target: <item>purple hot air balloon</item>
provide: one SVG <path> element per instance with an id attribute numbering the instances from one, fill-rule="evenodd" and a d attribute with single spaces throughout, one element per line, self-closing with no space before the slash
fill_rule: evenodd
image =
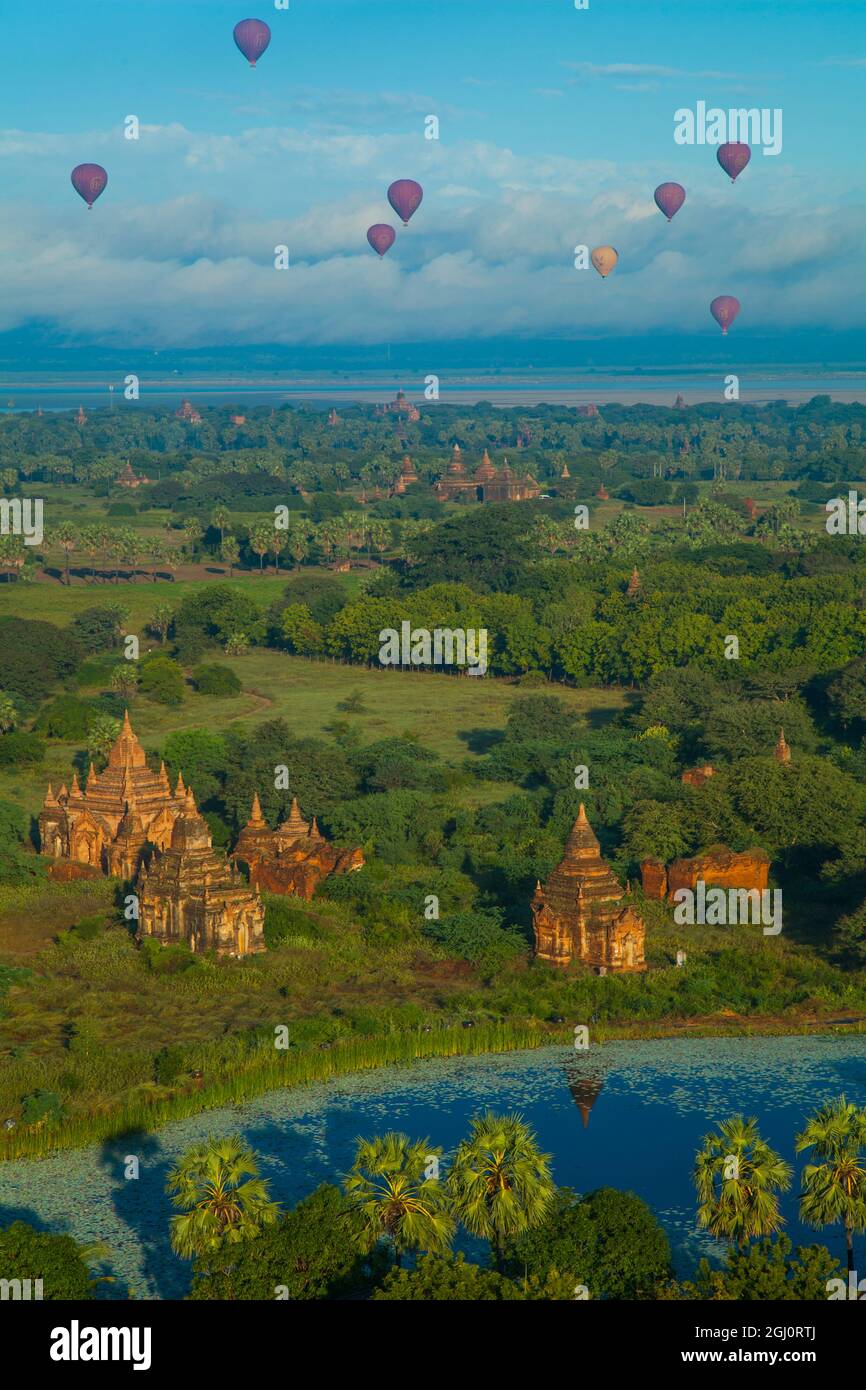
<path id="1" fill-rule="evenodd" d="M 740 303 L 736 297 L 728 295 L 717 296 L 711 303 L 709 310 L 721 327 L 723 336 L 727 335 L 728 327 L 733 323 L 740 311 Z"/>
<path id="2" fill-rule="evenodd" d="M 409 220 L 417 209 L 423 198 L 423 189 L 417 182 L 407 179 L 401 179 L 392 183 L 388 190 L 388 200 L 394 210 L 400 217 L 404 225 L 408 225 Z"/>
<path id="3" fill-rule="evenodd" d="M 380 258 L 384 256 L 393 244 L 396 238 L 396 231 L 389 224 L 375 224 L 367 230 L 367 239 L 371 247 L 376 251 Z"/>
<path id="4" fill-rule="evenodd" d="M 666 182 L 655 188 L 654 197 L 656 204 L 670 222 L 685 201 L 686 191 L 681 185 L 675 182 Z"/>
<path id="5" fill-rule="evenodd" d="M 72 171 L 71 180 L 74 188 L 86 203 L 89 211 L 108 183 L 108 172 L 100 165 L 92 163 L 85 163 L 78 166 Z"/>
<path id="6" fill-rule="evenodd" d="M 718 162 L 733 183 L 749 162 L 751 157 L 751 149 L 747 144 L 738 142 L 721 144 L 716 154 Z"/>
<path id="7" fill-rule="evenodd" d="M 271 38 L 271 30 L 266 22 L 256 19 L 245 19 L 236 25 L 233 32 L 235 44 L 243 55 L 248 59 L 250 66 L 254 68 L 257 62 L 269 45 Z"/>

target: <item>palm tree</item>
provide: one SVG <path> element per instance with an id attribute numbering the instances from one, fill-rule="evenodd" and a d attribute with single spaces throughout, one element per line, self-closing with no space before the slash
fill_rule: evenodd
<path id="1" fill-rule="evenodd" d="M 270 536 L 270 549 L 274 556 L 275 564 L 275 570 L 279 572 L 279 559 L 281 551 L 286 547 L 287 539 L 286 531 L 274 528 Z"/>
<path id="2" fill-rule="evenodd" d="M 365 1219 L 361 1239 L 366 1250 L 371 1250 L 383 1237 L 393 1244 L 396 1265 L 400 1266 L 404 1250 L 418 1248 L 431 1252 L 441 1252 L 450 1247 L 456 1223 L 448 1209 L 443 1186 L 437 1177 L 426 1175 L 432 1158 L 437 1162 L 442 1150 L 431 1147 L 428 1140 L 412 1142 L 405 1134 L 390 1132 L 381 1137 L 358 1141 L 354 1164 L 344 1183 L 348 1198 Z"/>
<path id="3" fill-rule="evenodd" d="M 170 1225 L 172 1249 L 181 1257 L 188 1258 L 216 1250 L 227 1243 L 236 1243 L 256 1237 L 264 1226 L 276 1223 L 279 1215 L 279 1205 L 270 1199 L 268 1182 L 258 1177 L 258 1162 L 254 1151 L 237 1135 L 218 1140 L 211 1138 L 189 1151 L 170 1172 L 166 1185 L 174 1206 L 185 1210 L 183 1214 L 172 1217 Z"/>
<path id="4" fill-rule="evenodd" d="M 138 690 L 139 680 L 139 675 L 137 663 L 126 661 L 115 667 L 111 674 L 111 686 L 115 692 L 123 697 L 126 702 L 132 703 Z"/>
<path id="5" fill-rule="evenodd" d="M 219 529 L 220 537 L 220 548 L 222 549 L 225 538 L 225 530 L 229 523 L 230 519 L 230 515 L 226 506 L 222 504 L 218 504 L 213 510 L 211 514 L 211 524 Z"/>
<path id="6" fill-rule="evenodd" d="M 121 724 L 119 720 L 107 714 L 97 714 L 90 723 L 87 734 L 87 750 L 91 758 L 104 766 L 111 748 L 116 741 L 121 731 Z"/>
<path id="7" fill-rule="evenodd" d="M 752 1237 L 768 1236 L 780 1231 L 785 1221 L 779 1212 L 778 1193 L 790 1187 L 792 1169 L 759 1135 L 756 1119 L 734 1116 L 718 1125 L 717 1132 L 706 1135 L 696 1157 L 694 1179 L 699 1199 L 698 1220 L 712 1235 L 744 1247 Z"/>
<path id="8" fill-rule="evenodd" d="M 270 549 L 274 532 L 272 525 L 265 521 L 260 521 L 254 525 L 250 532 L 250 544 L 252 551 L 260 557 L 260 574 L 264 573 L 264 558 Z"/>
<path id="9" fill-rule="evenodd" d="M 309 554 L 309 537 L 305 529 L 296 526 L 290 531 L 289 551 L 295 563 L 296 569 L 300 569 L 302 562 Z"/>
<path id="10" fill-rule="evenodd" d="M 203 529 L 200 523 L 196 518 L 190 517 L 184 523 L 183 529 L 186 539 L 186 544 L 189 551 L 189 555 L 191 562 L 194 558 L 196 548 L 202 539 L 203 535 Z"/>
<path id="11" fill-rule="evenodd" d="M 159 636 L 161 646 L 165 643 L 170 628 L 174 618 L 174 610 L 169 604 L 160 604 L 156 609 L 148 625 L 149 630 Z"/>
<path id="12" fill-rule="evenodd" d="M 803 1191 L 800 1197 L 800 1215 L 807 1224 L 819 1227 L 841 1222 L 845 1235 L 848 1273 L 854 1270 L 853 1233 L 866 1231 L 866 1109 L 856 1107 L 842 1095 L 834 1101 L 827 1102 L 811 1116 L 796 1140 L 797 1154 L 811 1148 L 818 1162 L 807 1164 L 803 1171 Z"/>
<path id="13" fill-rule="evenodd" d="M 470 1135 L 457 1149 L 447 1182 L 453 1212 L 471 1234 L 487 1239 L 495 1247 L 498 1266 L 502 1267 L 504 1246 L 507 1240 L 540 1225 L 546 1217 L 556 1191 L 550 1170 L 550 1156 L 540 1152 L 535 1134 L 516 1113 L 501 1116 L 488 1111 L 473 1120 Z"/>
<path id="14" fill-rule="evenodd" d="M 77 529 L 68 521 L 64 521 L 58 527 L 56 533 L 57 541 L 64 552 L 65 560 L 65 585 L 70 586 L 70 555 L 78 543 Z"/>
<path id="15" fill-rule="evenodd" d="M 95 579 L 95 558 L 100 554 L 102 547 L 102 540 L 99 526 L 88 526 L 83 529 L 80 536 L 80 546 L 85 555 L 90 559 L 90 577 L 92 583 Z"/>
<path id="16" fill-rule="evenodd" d="M 0 733 L 5 733 L 13 730 L 16 726 L 18 714 L 13 698 L 4 691 L 0 691 Z"/>
<path id="17" fill-rule="evenodd" d="M 239 543 L 233 535 L 223 540 L 221 544 L 221 556 L 223 563 L 228 565 L 229 569 L 229 577 L 231 578 L 233 574 L 233 570 L 239 559 L 240 551 Z"/>

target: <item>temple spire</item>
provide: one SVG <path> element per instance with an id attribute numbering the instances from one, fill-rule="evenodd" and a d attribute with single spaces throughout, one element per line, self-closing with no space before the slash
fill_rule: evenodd
<path id="1" fill-rule="evenodd" d="M 780 728 L 778 739 L 774 751 L 774 756 L 779 763 L 788 764 L 791 762 L 791 750 L 785 739 L 784 729 Z"/>
<path id="2" fill-rule="evenodd" d="M 181 772 L 179 772 L 175 791 L 175 798 L 183 798 L 186 794 L 186 790 Z"/>
<path id="3" fill-rule="evenodd" d="M 261 825 L 264 819 L 262 813 L 258 791 L 254 791 L 250 817 L 248 823 L 250 825 Z"/>

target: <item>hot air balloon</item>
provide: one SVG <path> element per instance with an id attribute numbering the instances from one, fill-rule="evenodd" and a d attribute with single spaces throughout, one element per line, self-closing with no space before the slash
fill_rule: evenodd
<path id="1" fill-rule="evenodd" d="M 616 265 L 618 261 L 618 252 L 611 246 L 602 246 L 594 249 L 591 253 L 591 260 L 594 267 L 602 277 L 606 278 Z"/>
<path id="2" fill-rule="evenodd" d="M 681 185 L 675 182 L 666 182 L 655 188 L 654 199 L 656 204 L 670 222 L 685 201 L 686 191 Z"/>
<path id="3" fill-rule="evenodd" d="M 728 295 L 723 295 L 715 298 L 710 304 L 710 312 L 722 328 L 723 337 L 727 335 L 728 328 L 735 320 L 740 310 L 740 303 L 736 297 Z"/>
<path id="4" fill-rule="evenodd" d="M 269 45 L 271 38 L 271 30 L 266 22 L 256 19 L 245 19 L 236 25 L 233 32 L 235 44 L 243 55 L 248 59 L 250 66 L 254 68 L 257 62 Z"/>
<path id="5" fill-rule="evenodd" d="M 72 172 L 71 179 L 74 188 L 86 203 L 89 211 L 108 183 L 108 172 L 101 165 L 90 163 L 78 165 Z"/>
<path id="6" fill-rule="evenodd" d="M 416 181 L 405 179 L 401 179 L 392 183 L 388 190 L 388 200 L 394 210 L 402 220 L 404 225 L 408 225 L 409 220 L 417 209 L 423 198 L 423 189 Z"/>
<path id="7" fill-rule="evenodd" d="M 367 239 L 371 247 L 376 251 L 381 259 L 394 243 L 396 236 L 395 230 L 389 224 L 375 224 L 367 230 Z"/>
<path id="8" fill-rule="evenodd" d="M 751 157 L 751 149 L 747 144 L 738 142 L 721 144 L 716 154 L 718 162 L 733 183 L 749 162 Z"/>

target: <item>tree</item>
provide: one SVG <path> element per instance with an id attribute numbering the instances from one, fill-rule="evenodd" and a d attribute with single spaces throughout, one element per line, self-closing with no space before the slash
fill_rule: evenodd
<path id="1" fill-rule="evenodd" d="M 189 517 L 184 523 L 183 529 L 186 539 L 186 544 L 189 554 L 190 560 L 194 559 L 196 550 L 202 539 L 204 532 L 201 524 L 197 518 Z"/>
<path id="2" fill-rule="evenodd" d="M 194 1260 L 191 1300 L 274 1300 L 277 1288 L 284 1288 L 288 1298 L 294 1301 L 356 1296 L 368 1290 L 370 1279 L 357 1248 L 363 1222 L 342 1192 L 333 1185 L 323 1184 L 275 1223 L 264 1228 L 254 1240 L 224 1247 Z"/>
<path id="3" fill-rule="evenodd" d="M 22 1221 L 16 1221 L 0 1231 L 0 1268 L 4 1279 L 12 1281 L 40 1279 L 42 1283 L 41 1297 L 47 1301 L 79 1301 L 93 1298 L 96 1280 L 91 1275 L 90 1266 L 106 1255 L 104 1247 L 79 1245 L 70 1235 L 39 1231 Z"/>
<path id="4" fill-rule="evenodd" d="M 264 559 L 271 549 L 275 532 L 271 522 L 261 521 L 254 525 L 250 532 L 250 546 L 254 553 L 260 557 L 260 574 L 264 574 Z"/>
<path id="5" fill-rule="evenodd" d="M 362 1250 L 371 1251 L 383 1238 L 393 1246 L 396 1266 L 400 1266 L 405 1250 L 419 1248 L 429 1252 L 440 1252 L 450 1247 L 456 1222 L 447 1207 L 444 1188 L 438 1177 L 438 1163 L 442 1150 L 431 1146 L 428 1140 L 412 1141 L 405 1134 L 390 1132 L 370 1140 L 359 1140 L 353 1166 L 343 1185 L 353 1207 L 364 1218 L 359 1237 Z"/>
<path id="6" fill-rule="evenodd" d="M 137 694 L 139 682 L 139 674 L 137 662 L 125 661 L 114 668 L 111 674 L 111 685 L 113 690 L 127 702 L 131 703 Z"/>
<path id="7" fill-rule="evenodd" d="M 428 1303 L 447 1301 L 567 1301 L 576 1298 L 574 1281 L 551 1268 L 543 1277 L 533 1274 L 508 1279 L 496 1271 L 468 1262 L 462 1253 L 452 1256 L 429 1254 L 421 1257 L 414 1270 L 391 1269 L 382 1286 L 372 1294 L 373 1301 L 423 1301 Z"/>
<path id="8" fill-rule="evenodd" d="M 504 1271 L 513 1278 L 528 1274 L 543 1278 L 552 1267 L 569 1276 L 570 1284 L 585 1284 L 592 1298 L 633 1299 L 650 1296 L 671 1274 L 671 1250 L 666 1234 L 647 1204 L 634 1194 L 603 1187 L 581 1198 L 568 1189 L 558 1189 L 544 1222 L 507 1243 L 504 1254 Z"/>
<path id="9" fill-rule="evenodd" d="M 6 733 L 15 728 L 17 723 L 18 715 L 14 700 L 7 692 L 0 690 L 0 733 Z"/>
<path id="10" fill-rule="evenodd" d="M 752 1301 L 767 1303 L 778 1301 L 826 1301 L 828 1294 L 828 1282 L 841 1273 L 840 1267 L 825 1247 L 817 1245 L 793 1249 L 790 1239 L 783 1235 L 776 1238 L 763 1238 L 745 1248 L 735 1246 L 728 1248 L 726 1268 L 714 1269 L 706 1259 L 700 1262 L 694 1283 L 687 1282 L 681 1289 L 685 1297 L 701 1300 Z"/>
<path id="11" fill-rule="evenodd" d="M 224 563 L 228 565 L 229 569 L 229 577 L 232 578 L 234 568 L 238 563 L 240 552 L 239 544 L 236 538 L 232 537 L 226 537 L 221 543 L 221 557 Z"/>
<path id="12" fill-rule="evenodd" d="M 495 1248 L 500 1268 L 506 1241 L 540 1224 L 545 1218 L 554 1199 L 555 1187 L 550 1174 L 550 1156 L 539 1151 L 535 1135 L 517 1113 L 501 1116 L 488 1111 L 473 1120 L 469 1137 L 458 1146 L 448 1177 L 448 1191 L 454 1213 L 470 1233 L 488 1240 Z"/>
<path id="13" fill-rule="evenodd" d="M 120 734 L 121 728 L 120 721 L 108 715 L 98 714 L 90 724 L 87 736 L 87 750 L 91 758 L 103 765 L 107 761 L 108 753 Z"/>
<path id="14" fill-rule="evenodd" d="M 807 1224 L 819 1228 L 836 1223 L 841 1224 L 845 1236 L 849 1276 L 854 1268 L 853 1233 L 866 1231 L 866 1108 L 859 1108 L 842 1096 L 833 1101 L 827 1102 L 811 1116 L 796 1140 L 796 1153 L 811 1149 L 817 1161 L 806 1165 L 803 1171 L 803 1191 L 800 1197 L 800 1215 Z"/>
<path id="15" fill-rule="evenodd" d="M 221 1140 L 209 1139 L 188 1152 L 170 1172 L 165 1186 L 174 1206 L 184 1212 L 172 1218 L 170 1225 L 172 1249 L 183 1258 L 192 1258 L 255 1238 L 262 1229 L 275 1223 L 279 1215 L 279 1206 L 269 1198 L 269 1183 L 258 1176 L 259 1170 L 255 1152 L 238 1136 L 230 1136 Z"/>
<path id="16" fill-rule="evenodd" d="M 222 504 L 218 504 L 213 510 L 211 514 L 211 524 L 219 530 L 220 536 L 220 547 L 222 550 L 225 540 L 225 530 L 229 523 L 230 519 L 230 514 L 227 507 Z"/>
<path id="17" fill-rule="evenodd" d="M 779 1209 L 778 1194 L 791 1186 L 791 1167 L 760 1137 L 756 1120 L 735 1116 L 718 1124 L 717 1132 L 706 1135 L 696 1157 L 694 1179 L 699 1199 L 698 1222 L 714 1236 L 744 1247 L 752 1237 L 772 1235 L 781 1229 L 784 1222 Z"/>
<path id="18" fill-rule="evenodd" d="M 70 586 L 70 556 L 79 542 L 76 528 L 68 521 L 63 521 L 58 527 L 56 533 L 57 541 L 64 553 L 65 561 L 65 585 Z"/>
<path id="19" fill-rule="evenodd" d="M 174 610 L 169 604 L 161 604 L 156 609 L 148 624 L 148 630 L 159 637 L 161 645 L 164 645 L 174 619 Z"/>
<path id="20" fill-rule="evenodd" d="M 121 604 L 108 604 L 87 608 L 78 614 L 70 623 L 70 631 L 88 652 L 101 652 L 113 650 L 118 644 L 127 612 Z"/>
<path id="21" fill-rule="evenodd" d="M 183 702 L 185 695 L 185 685 L 182 668 L 167 656 L 154 656 L 144 662 L 141 668 L 140 686 L 142 693 L 155 702 L 170 706 L 176 706 Z"/>

